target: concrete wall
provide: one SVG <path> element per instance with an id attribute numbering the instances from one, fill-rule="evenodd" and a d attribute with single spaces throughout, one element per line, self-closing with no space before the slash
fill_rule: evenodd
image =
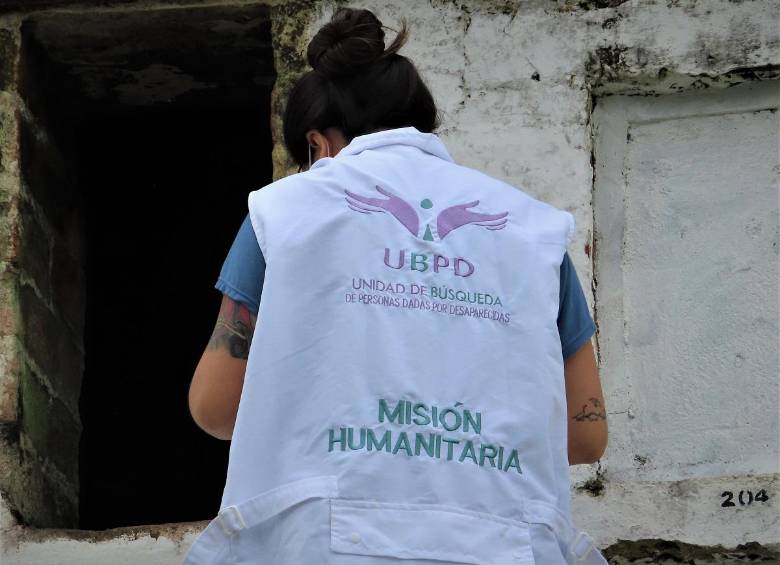
<path id="1" fill-rule="evenodd" d="M 406 50 L 426 78 L 443 112 L 441 135 L 457 161 L 497 176 L 575 215 L 579 230 L 570 250 L 598 325 L 597 343 L 611 426 L 610 447 L 600 464 L 573 469 L 574 519 L 597 539 L 615 563 L 646 560 L 709 563 L 750 559 L 777 560 L 778 528 L 778 176 L 780 168 L 777 107 L 780 99 L 780 4 L 774 1 L 682 0 L 654 1 L 372 0 L 355 3 L 372 9 L 391 28 L 404 16 L 413 32 Z M 3 523 L 5 559 L 12 563 L 94 563 L 177 562 L 201 524 L 97 534 L 30 530 L 16 526 L 8 512 Z M 278 137 L 284 94 L 303 67 L 301 53 L 312 33 L 330 17 L 336 2 L 274 2 L 274 46 L 278 73 L 272 127 Z M 5 111 L 0 142 L 7 169 L 0 168 L 0 186 L 13 186 L 18 176 L 12 145 L 19 119 Z M 20 347 L 16 327 L 2 319 L 0 339 L 6 384 L 16 365 L 8 352 Z M 0 189 L 0 229 L 20 216 L 10 188 Z M 278 144 L 274 153 L 277 178 L 290 171 L 290 162 Z M 18 313 L 18 295 L 0 289 L 0 306 Z M 118 3 L 114 9 L 150 9 L 147 3 Z M 0 17 L 12 36 L 17 14 Z M 14 405 L 14 387 L 7 385 L 6 402 Z M 6 109 L 16 102 L 5 92 Z"/>
<path id="2" fill-rule="evenodd" d="M 604 461 L 608 482 L 629 490 L 617 507 L 621 520 L 630 519 L 636 532 L 647 532 L 646 513 L 651 509 L 637 504 L 638 483 L 658 502 L 653 506 L 663 511 L 665 532 L 700 543 L 776 541 L 778 508 L 773 500 L 777 468 L 778 222 L 778 82 L 740 84 L 730 89 L 646 98 L 611 97 L 595 109 L 594 121 L 597 125 L 595 206 L 597 305 L 602 320 L 600 338 L 602 361 L 610 393 L 613 433 L 609 457 Z"/>

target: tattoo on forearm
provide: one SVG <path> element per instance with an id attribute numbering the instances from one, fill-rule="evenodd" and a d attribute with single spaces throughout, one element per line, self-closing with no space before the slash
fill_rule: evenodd
<path id="1" fill-rule="evenodd" d="M 220 310 L 215 328 L 208 345 L 209 349 L 226 348 L 232 357 L 239 359 L 247 359 L 254 330 L 256 317 L 244 306 L 239 303 L 233 302 L 222 306 Z"/>
<path id="2" fill-rule="evenodd" d="M 583 405 L 582 410 L 573 416 L 574 421 L 585 422 L 587 421 L 592 422 L 606 420 L 606 411 L 601 401 L 596 398 L 590 398 L 587 404 Z"/>

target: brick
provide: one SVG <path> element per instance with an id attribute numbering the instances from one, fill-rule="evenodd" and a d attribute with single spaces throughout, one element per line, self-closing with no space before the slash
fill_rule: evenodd
<path id="1" fill-rule="evenodd" d="M 2 496 L 18 514 L 21 523 L 31 528 L 78 528 L 78 485 L 71 485 L 59 471 L 44 458 L 38 454 L 36 449 L 25 435 L 19 433 L 18 425 L 0 426 L 0 484 L 2 484 Z"/>
<path id="2" fill-rule="evenodd" d="M 23 183 L 28 193 L 44 212 L 47 220 L 57 231 L 62 232 L 64 228 L 64 220 L 74 206 L 75 196 L 75 188 L 68 174 L 68 166 L 64 157 L 53 142 L 48 132 L 43 131 L 39 123 L 28 120 L 19 120 L 19 153 L 25 157 L 21 160 L 21 167 Z"/>
<path id="3" fill-rule="evenodd" d="M 7 488 L 7 492 L 24 524 L 31 528 L 78 528 L 78 486 L 73 484 L 45 457 L 40 454 L 25 434 L 17 432 L 15 441 L 5 453 L 6 457 L 11 456 L 14 460 L 8 474 L 0 479 Z M 1 446 L 0 458 L 3 457 Z"/>
<path id="4" fill-rule="evenodd" d="M 33 209 L 28 203 L 23 203 L 20 213 L 21 232 L 20 237 L 20 249 L 18 260 L 21 270 L 34 281 L 38 289 L 47 297 L 51 295 L 50 278 L 51 247 L 50 238 L 46 230 L 40 223 L 36 217 Z"/>
<path id="5" fill-rule="evenodd" d="M 73 330 L 76 336 L 83 335 L 85 312 L 86 291 L 83 266 L 71 255 L 65 243 L 55 242 L 52 254 L 52 263 L 51 280 L 52 296 L 55 307 L 65 321 Z"/>
<path id="6" fill-rule="evenodd" d="M 26 352 L 43 373 L 43 377 L 50 383 L 55 393 L 66 403 L 72 414 L 77 415 L 84 363 L 84 357 L 77 343 L 75 333 L 52 313 L 44 302 L 38 297 L 29 285 L 21 285 L 19 299 L 22 328 L 22 343 Z"/>
<path id="7" fill-rule="evenodd" d="M 78 485 L 78 457 L 81 432 L 81 424 L 74 419 L 71 413 L 62 402 L 52 397 L 30 366 L 24 363 L 21 375 L 20 391 L 21 399 L 21 430 L 33 445 L 37 453 L 46 459 L 60 471 L 72 485 Z"/>

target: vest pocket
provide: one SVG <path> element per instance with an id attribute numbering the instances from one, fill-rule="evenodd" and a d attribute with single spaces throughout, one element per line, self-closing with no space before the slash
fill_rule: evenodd
<path id="1" fill-rule="evenodd" d="M 534 565 L 534 561 L 528 524 L 491 515 L 438 505 L 418 504 L 401 504 L 339 499 L 331 499 L 331 550 L 338 553 L 410 559 L 443 561 L 460 564 L 485 565 Z"/>
<path id="2" fill-rule="evenodd" d="M 259 551 L 266 551 L 268 546 L 273 545 L 273 530 L 263 530 L 264 526 L 273 526 L 276 517 L 286 511 L 315 499 L 328 499 L 338 496 L 338 482 L 336 476 L 317 476 L 286 483 L 237 504 L 224 507 L 199 535 L 190 548 L 184 561 L 184 565 L 221 565 L 225 563 L 257 563 L 254 559 L 248 561 L 238 556 L 239 550 L 246 546 L 257 545 Z M 326 551 L 326 539 L 323 535 L 323 551 Z M 320 517 L 323 521 L 327 519 L 327 513 Z"/>

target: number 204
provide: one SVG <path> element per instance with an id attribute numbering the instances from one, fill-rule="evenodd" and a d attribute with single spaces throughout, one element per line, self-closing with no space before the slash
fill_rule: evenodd
<path id="1" fill-rule="evenodd" d="M 769 499 L 765 489 L 761 489 L 754 495 L 752 491 L 748 490 L 742 490 L 738 492 L 737 500 L 740 506 L 744 506 L 752 504 L 754 502 L 767 502 Z M 725 491 L 720 495 L 724 499 L 720 507 L 735 507 L 736 505 L 734 501 L 734 493 L 731 491 Z"/>

